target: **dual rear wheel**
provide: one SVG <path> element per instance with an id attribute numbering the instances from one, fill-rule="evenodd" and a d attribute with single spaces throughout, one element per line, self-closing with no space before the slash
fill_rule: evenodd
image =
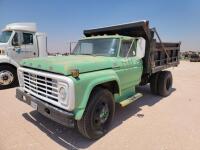
<path id="1" fill-rule="evenodd" d="M 151 92 L 156 95 L 159 95 L 165 97 L 169 95 L 170 95 L 171 91 L 172 91 L 172 87 L 173 81 L 172 75 L 170 71 L 163 71 L 153 74 L 150 80 L 150 84 Z"/>

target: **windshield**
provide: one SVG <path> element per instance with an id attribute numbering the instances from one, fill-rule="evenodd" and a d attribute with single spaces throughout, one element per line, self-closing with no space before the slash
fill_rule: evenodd
<path id="1" fill-rule="evenodd" d="M 0 42 L 3 43 L 7 43 L 10 38 L 10 37 L 12 33 L 12 31 L 6 31 L 2 32 L 2 34 L 0 36 Z"/>
<path id="2" fill-rule="evenodd" d="M 108 56 L 113 56 L 111 57 L 117 56 L 118 49 L 119 45 L 119 39 L 113 38 L 106 38 L 104 39 L 92 39 L 80 40 L 77 44 L 73 51 L 72 55 L 91 55 Z"/>

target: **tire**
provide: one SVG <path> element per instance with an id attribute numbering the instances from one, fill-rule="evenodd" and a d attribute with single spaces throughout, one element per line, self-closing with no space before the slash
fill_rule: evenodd
<path id="1" fill-rule="evenodd" d="M 81 120 L 79 121 L 77 121 L 77 126 L 80 133 L 87 138 L 91 139 L 93 140 L 98 139 L 103 136 L 108 132 L 109 128 L 114 116 L 115 108 L 115 104 L 114 99 L 112 94 L 109 90 L 102 88 L 96 88 L 92 93 L 90 97 L 89 102 L 87 106 L 83 116 Z"/>
<path id="2" fill-rule="evenodd" d="M 17 69 L 11 66 L 1 65 L 0 66 L 0 90 L 2 89 L 6 89 L 18 86 L 19 82 L 18 84 Z M 8 78 L 9 75 L 9 78 L 12 78 L 12 80 L 10 80 L 6 78 Z M 5 81 L 6 79 L 7 79 L 7 81 Z M 8 83 L 5 83 L 6 82 Z"/>
<path id="3" fill-rule="evenodd" d="M 166 97 L 166 96 L 170 95 L 172 87 L 173 81 L 172 75 L 170 71 L 163 71 L 159 74 L 158 85 L 158 92 L 160 96 Z"/>
<path id="4" fill-rule="evenodd" d="M 158 93 L 158 84 L 159 72 L 154 74 L 153 74 L 150 79 L 150 85 L 151 93 L 155 95 L 159 94 Z"/>

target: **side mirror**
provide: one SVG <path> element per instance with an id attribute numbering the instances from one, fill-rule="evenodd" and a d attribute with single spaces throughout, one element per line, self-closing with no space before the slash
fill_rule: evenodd
<path id="1" fill-rule="evenodd" d="M 13 40 L 12 43 L 13 46 L 19 46 L 19 42 Z"/>
<path id="2" fill-rule="evenodd" d="M 137 41 L 137 46 L 136 53 L 138 58 L 142 58 L 146 55 L 145 54 L 146 40 L 144 39 L 145 38 L 139 37 Z"/>
<path id="3" fill-rule="evenodd" d="M 18 39 L 18 34 L 16 32 L 12 40 L 12 45 L 15 46 L 20 46 L 19 37 Z"/>

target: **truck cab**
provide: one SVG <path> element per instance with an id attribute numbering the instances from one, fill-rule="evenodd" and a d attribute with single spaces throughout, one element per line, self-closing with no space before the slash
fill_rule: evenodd
<path id="1" fill-rule="evenodd" d="M 17 70 L 19 63 L 22 59 L 28 58 L 32 58 L 42 56 L 47 56 L 46 47 L 46 35 L 43 33 L 39 33 L 37 32 L 37 28 L 35 23 L 11 23 L 13 24 L 8 24 L 2 31 L 0 35 L 0 89 L 3 89 L 11 87 L 18 85 Z"/>

